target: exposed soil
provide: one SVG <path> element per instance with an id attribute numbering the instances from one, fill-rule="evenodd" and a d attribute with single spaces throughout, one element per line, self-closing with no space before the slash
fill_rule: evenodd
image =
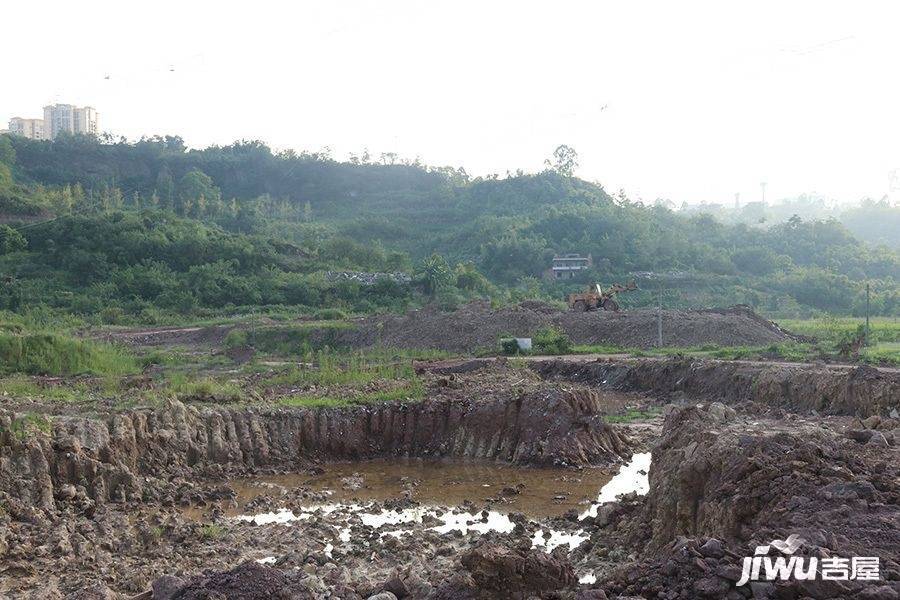
<path id="1" fill-rule="evenodd" d="M 210 599 L 331 598 L 468 598 L 820 599 L 900 600 L 900 376 L 892 370 L 630 358 L 613 361 L 542 361 L 521 369 L 496 361 L 457 361 L 418 365 L 428 387 L 425 401 L 322 410 L 169 402 L 160 407 L 123 410 L 99 409 L 92 417 L 48 408 L 49 430 L 17 430 L 12 421 L 23 416 L 14 399 L 3 399 L 0 426 L 0 598 Z M 508 514 L 505 529 L 482 528 L 504 504 L 498 492 L 477 494 L 455 506 L 432 505 L 414 521 L 400 517 L 419 508 L 414 481 L 398 497 L 377 499 L 367 510 L 398 515 L 380 525 L 369 524 L 346 499 L 283 522 L 233 518 L 236 510 L 247 515 L 329 504 L 333 495 L 304 485 L 264 486 L 249 500 L 231 482 L 238 476 L 328 471 L 330 460 L 406 456 L 499 461 L 505 464 L 615 468 L 640 448 L 652 448 L 648 494 L 603 504 L 582 520 L 576 511 L 556 516 Z M 762 581 L 739 587 L 742 559 L 760 545 L 799 535 L 798 557 L 878 556 L 881 576 L 877 581 Z M 347 494 L 366 492 L 363 476 L 336 472 L 333 479 Z M 434 528 L 447 515 L 458 515 L 470 527 L 444 534 Z M 571 541 L 547 552 L 554 536 Z"/>
<path id="2" fill-rule="evenodd" d="M 356 330 L 346 333 L 348 343 L 354 346 L 375 345 L 403 348 L 436 348 L 451 351 L 465 352 L 494 347 L 501 336 L 531 337 L 540 328 L 550 325 L 560 328 L 577 344 L 595 344 L 634 348 L 653 348 L 658 342 L 657 312 L 653 310 L 635 310 L 616 312 L 595 311 L 582 313 L 562 310 L 534 302 L 493 310 L 487 302 L 473 302 L 453 312 L 445 313 L 429 307 L 399 315 L 374 317 L 358 321 Z M 710 343 L 722 346 L 763 345 L 800 339 L 745 308 L 736 307 L 729 309 L 699 310 L 694 311 L 662 310 L 663 340 L 665 346 L 699 346 Z"/>
<path id="3" fill-rule="evenodd" d="M 889 415 L 893 411 L 900 412 L 900 370 L 858 366 L 840 366 L 689 359 L 617 359 L 579 360 L 541 360 L 530 362 L 531 366 L 545 378 L 588 384 L 606 389 L 637 391 L 659 397 L 717 400 L 731 404 L 742 403 L 758 403 L 787 410 L 866 417 L 873 415 Z"/>
<path id="4" fill-rule="evenodd" d="M 577 344 L 593 344 L 645 349 L 656 347 L 658 340 L 658 318 L 656 310 L 624 310 L 620 312 L 595 311 L 582 313 L 562 310 L 540 302 L 528 301 L 517 305 L 493 310 L 488 302 L 472 302 L 452 312 L 443 312 L 432 306 L 398 315 L 383 315 L 357 319 L 346 329 L 323 329 L 317 333 L 314 327 L 310 337 L 314 343 L 320 336 L 323 343 L 358 348 L 377 346 L 413 349 L 438 349 L 455 352 L 468 352 L 495 347 L 500 336 L 530 337 L 543 326 L 559 327 Z M 789 333 L 744 306 L 725 309 L 662 311 L 663 342 L 665 346 L 693 347 L 711 344 L 722 346 L 759 346 L 807 338 Z M 100 338 L 137 346 L 162 346 L 220 345 L 229 331 L 246 325 L 221 325 L 217 326 L 178 328 L 152 328 L 132 330 L 109 330 L 98 334 Z"/>
<path id="5" fill-rule="evenodd" d="M 628 553 L 635 558 L 626 565 L 613 565 L 601 576 L 606 593 L 658 598 L 829 598 L 892 599 L 900 594 L 900 451 L 900 422 L 869 421 L 874 430 L 847 418 L 821 420 L 794 416 L 790 420 L 743 415 L 723 406 L 676 409 L 667 419 L 661 440 L 654 449 L 648 497 L 610 507 L 609 524 L 595 531 L 589 545 L 578 550 L 603 556 Z M 767 581 L 737 588 L 743 556 L 753 556 L 755 547 L 796 535 L 805 540 L 796 555 L 807 557 L 879 556 L 882 576 L 878 581 Z"/>

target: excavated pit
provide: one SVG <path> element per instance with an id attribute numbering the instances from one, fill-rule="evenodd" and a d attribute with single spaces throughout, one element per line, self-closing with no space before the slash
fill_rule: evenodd
<path id="1" fill-rule="evenodd" d="M 900 599 L 900 396 L 894 369 L 628 358 L 614 361 L 535 361 L 532 385 L 470 398 L 467 383 L 421 402 L 321 409 L 169 403 L 158 407 L 79 417 L 63 410 L 49 417 L 49 430 L 21 435 L 12 424 L 24 416 L 7 409 L 0 413 L 0 598 L 66 599 L 274 598 L 270 583 L 293 598 L 397 598 Z M 741 559 L 757 545 L 802 536 L 804 556 L 879 556 L 882 579 L 874 582 L 762 582 L 738 587 Z M 479 476 L 505 483 L 500 490 L 469 483 L 469 493 L 448 494 L 447 506 L 440 503 L 441 487 L 453 484 L 436 473 L 416 476 L 407 464 L 392 474 L 394 488 L 379 490 L 371 470 L 404 463 L 438 471 L 436 464 L 487 469 Z M 582 482 L 561 481 L 559 496 L 588 495 L 575 489 L 600 486 L 594 504 L 547 501 L 558 467 L 600 466 L 608 469 L 594 481 L 588 469 L 570 472 Z M 483 361 L 418 367 L 447 378 L 486 378 Z M 529 467 L 533 477 L 518 489 L 513 475 L 490 475 L 490 463 L 502 469 Z M 507 501 L 526 490 L 540 491 L 545 511 Z M 640 488 L 603 483 L 619 467 L 618 479 L 646 478 Z M 648 409 L 641 423 L 614 422 L 637 405 Z M 676 403 L 665 408 L 665 427 L 660 428 L 662 397 Z M 638 451 L 652 446 L 652 462 Z"/>

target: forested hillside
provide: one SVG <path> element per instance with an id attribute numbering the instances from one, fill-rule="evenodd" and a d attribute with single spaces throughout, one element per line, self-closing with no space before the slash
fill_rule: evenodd
<path id="1" fill-rule="evenodd" d="M 42 306 L 115 321 L 151 321 L 163 315 L 201 315 L 253 306 L 345 309 L 358 312 L 399 308 L 434 297 L 445 304 L 485 295 L 501 301 L 528 296 L 555 298 L 593 279 L 608 283 L 634 277 L 643 290 L 621 298 L 625 307 L 653 303 L 659 285 L 667 305 L 687 307 L 747 303 L 774 314 L 805 315 L 813 312 L 858 313 L 863 309 L 865 282 L 872 284 L 872 312 L 891 316 L 900 312 L 900 256 L 895 249 L 863 244 L 836 220 L 805 221 L 797 217 L 764 230 L 743 224 L 726 225 L 707 214 L 685 214 L 660 206 L 646 206 L 574 177 L 565 165 L 556 164 L 542 173 L 471 179 L 463 170 L 398 163 L 395 156 L 383 155 L 376 161 L 364 154 L 342 163 L 322 154 L 275 153 L 257 141 L 190 151 L 179 138 L 156 138 L 129 143 L 75 136 L 48 142 L 0 135 L 0 233 L 0 274 L 5 278 L 0 307 L 20 311 Z M 568 285 L 539 281 L 555 253 L 591 253 L 594 270 Z M 406 272 L 415 276 L 412 286 L 387 278 L 372 286 L 328 278 L 327 271 Z"/>

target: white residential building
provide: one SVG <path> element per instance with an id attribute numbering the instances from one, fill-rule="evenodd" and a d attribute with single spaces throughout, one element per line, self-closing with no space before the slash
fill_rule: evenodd
<path id="1" fill-rule="evenodd" d="M 55 104 L 44 107 L 44 125 L 45 139 L 54 140 L 60 133 L 98 135 L 97 112 L 93 107 L 78 107 L 67 104 Z"/>
<path id="2" fill-rule="evenodd" d="M 20 136 L 32 139 L 44 139 L 44 121 L 40 119 L 27 119 L 19 117 L 13 117 L 9 122 L 9 133 Z"/>
<path id="3" fill-rule="evenodd" d="M 99 134 L 98 127 L 97 111 L 92 107 L 85 107 L 75 108 L 74 113 L 74 133 L 85 134 L 95 136 Z"/>

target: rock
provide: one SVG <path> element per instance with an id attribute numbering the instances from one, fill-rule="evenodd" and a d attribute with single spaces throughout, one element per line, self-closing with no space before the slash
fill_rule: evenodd
<path id="1" fill-rule="evenodd" d="M 711 415 L 719 422 L 725 422 L 732 419 L 737 415 L 736 411 L 720 402 L 713 402 L 708 409 Z"/>
<path id="2" fill-rule="evenodd" d="M 153 600 L 171 600 L 180 589 L 187 583 L 182 579 L 178 577 L 170 575 L 163 575 L 152 582 L 151 586 L 153 595 L 152 596 Z"/>
<path id="3" fill-rule="evenodd" d="M 702 545 L 699 550 L 705 557 L 722 558 L 724 555 L 724 551 L 722 543 L 718 540 L 714 538 L 710 538 L 707 542 Z"/>
<path id="4" fill-rule="evenodd" d="M 890 412 L 889 416 L 893 419 L 900 419 L 900 411 L 899 411 L 895 408 L 890 411 Z"/>
<path id="5" fill-rule="evenodd" d="M 60 500 L 66 501 L 70 501 L 76 498 L 78 494 L 75 486 L 71 484 L 65 484 L 60 487 L 57 496 Z"/>
<path id="6" fill-rule="evenodd" d="M 594 520 L 597 526 L 603 527 L 607 526 L 611 521 L 611 519 L 617 508 L 617 503 L 609 502 L 600 506 L 597 511 L 597 514 Z"/>
<path id="7" fill-rule="evenodd" d="M 877 429 L 881 422 L 881 418 L 877 415 L 872 415 L 861 422 L 866 428 L 871 429 Z"/>
<path id="8" fill-rule="evenodd" d="M 388 591 L 384 591 L 368 597 L 367 600 L 398 600 L 397 596 L 392 593 Z"/>
<path id="9" fill-rule="evenodd" d="M 528 550 L 514 549 L 494 543 L 485 543 L 466 552 L 460 559 L 462 564 L 470 574 L 479 589 L 517 596 L 526 597 L 530 594 L 552 591 L 574 586 L 577 582 L 572 565 L 565 559 L 537 550 Z"/>
<path id="10" fill-rule="evenodd" d="M 409 595 L 409 590 L 396 572 L 382 587 L 384 591 L 392 593 L 399 600 L 401 600 Z"/>
<path id="11" fill-rule="evenodd" d="M 866 445 L 884 448 L 890 447 L 890 444 L 884 434 L 879 432 L 875 432 L 871 437 Z"/>
<path id="12" fill-rule="evenodd" d="M 854 440 L 860 443 L 867 443 L 873 436 L 876 432 L 869 430 L 851 430 L 847 431 L 845 435 L 849 438 Z"/>

